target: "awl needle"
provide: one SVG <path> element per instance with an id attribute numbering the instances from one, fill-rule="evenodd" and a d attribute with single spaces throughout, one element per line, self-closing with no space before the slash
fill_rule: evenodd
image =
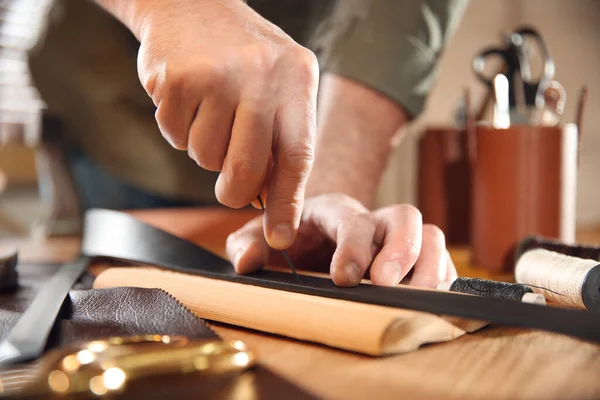
<path id="1" fill-rule="evenodd" d="M 297 273 L 295 268 L 293 264 L 286 251 L 282 250 L 283 255 L 287 263 L 290 267 L 294 276 L 297 279 L 298 283 L 302 284 L 302 282 L 298 274 Z M 259 194 L 257 197 L 262 210 L 264 213 L 265 209 L 264 204 L 260 196 Z"/>

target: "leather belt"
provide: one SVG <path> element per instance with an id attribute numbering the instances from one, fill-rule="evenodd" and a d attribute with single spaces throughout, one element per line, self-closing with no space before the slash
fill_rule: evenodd
<path id="1" fill-rule="evenodd" d="M 467 295 L 459 293 L 403 287 L 382 287 L 364 283 L 352 288 L 337 287 L 330 279 L 308 276 L 304 276 L 300 285 L 290 273 L 262 270 L 246 275 L 238 275 L 230 262 L 197 245 L 149 225 L 127 214 L 111 210 L 95 209 L 86 212 L 81 252 L 84 256 L 109 258 L 135 263 L 148 264 L 172 270 L 201 275 L 205 277 L 310 295 L 426 312 L 436 314 L 488 321 L 493 324 L 538 329 L 569 335 L 592 341 L 600 342 L 600 320 L 588 312 L 512 301 L 503 299 Z"/>

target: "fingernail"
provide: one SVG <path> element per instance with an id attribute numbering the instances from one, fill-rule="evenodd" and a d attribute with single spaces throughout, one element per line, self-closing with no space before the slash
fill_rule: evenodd
<path id="1" fill-rule="evenodd" d="M 402 270 L 400 265 L 396 262 L 388 262 L 383 265 L 382 270 L 382 277 L 384 281 L 391 285 L 395 285 L 400 282 Z"/>
<path id="2" fill-rule="evenodd" d="M 290 226 L 285 224 L 281 224 L 276 226 L 272 231 L 270 238 L 270 245 L 277 249 L 282 249 L 286 248 L 290 246 L 293 238 L 292 230 Z"/>
<path id="3" fill-rule="evenodd" d="M 360 270 L 357 264 L 353 262 L 351 262 L 346 265 L 345 264 L 344 271 L 345 273 L 349 283 L 355 285 L 359 283 L 361 279 L 361 275 Z"/>

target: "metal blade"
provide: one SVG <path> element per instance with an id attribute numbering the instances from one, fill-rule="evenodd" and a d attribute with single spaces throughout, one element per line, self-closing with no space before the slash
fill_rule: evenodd
<path id="1" fill-rule="evenodd" d="M 44 351 L 49 333 L 55 322 L 61 307 L 72 286 L 89 266 L 89 258 L 81 255 L 77 260 L 62 266 L 48 282 L 44 284 L 29 307 L 11 331 L 9 335 L 0 346 L 0 365 L 4 365 L 31 360 L 40 356 Z"/>

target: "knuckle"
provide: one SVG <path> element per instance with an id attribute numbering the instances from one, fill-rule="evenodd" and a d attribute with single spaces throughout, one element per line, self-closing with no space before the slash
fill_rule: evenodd
<path id="1" fill-rule="evenodd" d="M 332 203 L 335 204 L 345 203 L 350 198 L 346 194 L 338 192 L 334 193 L 328 193 L 320 195 L 321 196 L 326 199 L 327 199 L 327 201 Z"/>
<path id="2" fill-rule="evenodd" d="M 318 60 L 315 54 L 310 50 L 306 48 L 298 46 L 292 52 L 292 56 L 296 64 L 296 69 L 295 73 L 298 74 L 298 78 L 305 82 L 310 82 L 318 80 L 319 71 L 319 67 Z"/>
<path id="3" fill-rule="evenodd" d="M 176 95 L 182 91 L 185 87 L 188 80 L 188 75 L 186 74 L 184 69 L 176 66 L 168 65 L 164 69 L 162 83 L 163 91 L 167 94 L 171 95 Z"/>
<path id="4" fill-rule="evenodd" d="M 328 193 L 319 195 L 326 203 L 333 206 L 336 205 L 342 205 L 346 206 L 349 210 L 353 210 L 361 213 L 367 211 L 363 204 L 358 200 L 351 197 L 343 193 L 337 192 L 333 193 Z"/>
<path id="5" fill-rule="evenodd" d="M 186 150 L 188 146 L 188 133 L 179 127 L 175 121 L 173 116 L 163 110 L 165 110 L 164 105 L 158 107 L 155 114 L 155 118 L 162 135 L 172 147 L 178 150 Z"/>
<path id="6" fill-rule="evenodd" d="M 229 178 L 234 181 L 253 182 L 257 181 L 262 180 L 264 173 L 264 169 L 261 163 L 253 160 L 247 159 L 237 159 L 231 161 L 227 167 L 228 171 Z"/>
<path id="7" fill-rule="evenodd" d="M 221 156 L 219 151 L 209 151 L 202 148 L 198 149 L 188 148 L 188 156 L 192 159 L 202 168 L 209 171 L 220 171 L 223 166 L 223 157 Z"/>
<path id="8" fill-rule="evenodd" d="M 312 168 L 314 161 L 314 149 L 307 144 L 305 145 L 297 145 L 283 150 L 280 157 L 280 165 L 281 163 L 283 173 L 288 173 L 295 177 L 300 176 L 303 178 L 309 174 Z"/>
<path id="9" fill-rule="evenodd" d="M 226 251 L 229 252 L 233 252 L 238 239 L 239 233 L 237 232 L 232 232 L 226 239 Z"/>
<path id="10" fill-rule="evenodd" d="M 196 96 L 214 89 L 220 89 L 226 84 L 227 74 L 224 66 L 221 67 L 210 60 L 203 60 L 202 62 L 185 65 L 178 65 L 174 66 L 173 63 L 164 67 L 157 78 L 156 88 L 160 89 L 159 93 L 162 98 L 167 97 L 181 97 L 185 98 L 193 90 Z"/>
<path id="11" fill-rule="evenodd" d="M 341 234 L 346 234 L 350 232 L 359 232 L 364 235 L 372 235 L 374 233 L 376 226 L 373 220 L 368 213 L 360 212 L 361 211 L 350 210 L 341 220 L 338 225 L 338 236 Z"/>
<path id="12" fill-rule="evenodd" d="M 275 195 L 269 195 L 269 203 L 270 207 L 275 209 L 275 213 L 278 219 L 287 220 L 298 219 L 302 213 L 304 202 L 302 195 L 295 190 L 282 187 L 280 187 Z"/>
<path id="13" fill-rule="evenodd" d="M 428 240 L 436 244 L 440 244 L 445 245 L 445 235 L 443 231 L 437 226 L 432 224 L 425 224 L 423 227 L 423 235 L 424 239 Z"/>
<path id="14" fill-rule="evenodd" d="M 415 263 L 418 258 L 420 254 L 420 246 L 413 237 L 409 237 L 402 239 L 401 244 L 404 249 L 404 255 L 405 259 L 407 259 L 409 263 Z"/>
<path id="15" fill-rule="evenodd" d="M 139 76 L 143 87 L 151 98 L 152 98 L 156 106 L 157 102 L 157 98 L 159 101 L 162 96 L 160 96 L 161 92 L 160 88 L 161 88 L 159 76 L 155 73 L 147 73 Z"/>
<path id="16" fill-rule="evenodd" d="M 344 240 L 351 246 L 346 246 L 347 250 L 352 253 L 354 259 L 365 265 L 370 262 L 372 255 L 371 247 L 373 234 L 375 230 L 375 226 L 374 222 L 367 213 L 352 213 L 341 220 L 337 228 L 336 236 L 338 240 Z"/>
<path id="17" fill-rule="evenodd" d="M 395 212 L 397 215 L 401 215 L 407 218 L 418 220 L 420 223 L 422 220 L 422 215 L 419 209 L 412 205 L 408 204 L 400 204 L 402 205 L 397 205 L 395 208 Z"/>
<path id="18" fill-rule="evenodd" d="M 224 67 L 220 67 L 208 61 L 205 61 L 197 67 L 199 79 L 197 87 L 201 92 L 214 92 L 222 90 L 226 86 L 227 74 Z"/>
<path id="19" fill-rule="evenodd" d="M 272 68 L 274 63 L 274 59 L 273 52 L 264 45 L 253 45 L 245 48 L 245 53 L 243 58 L 244 62 L 244 68 L 249 68 L 258 71 L 269 72 Z"/>
<path id="20" fill-rule="evenodd" d="M 360 212 L 352 213 L 348 218 L 343 221 L 346 222 L 354 229 L 363 231 L 367 231 L 371 233 L 375 231 L 375 224 L 373 220 L 369 214 Z"/>

